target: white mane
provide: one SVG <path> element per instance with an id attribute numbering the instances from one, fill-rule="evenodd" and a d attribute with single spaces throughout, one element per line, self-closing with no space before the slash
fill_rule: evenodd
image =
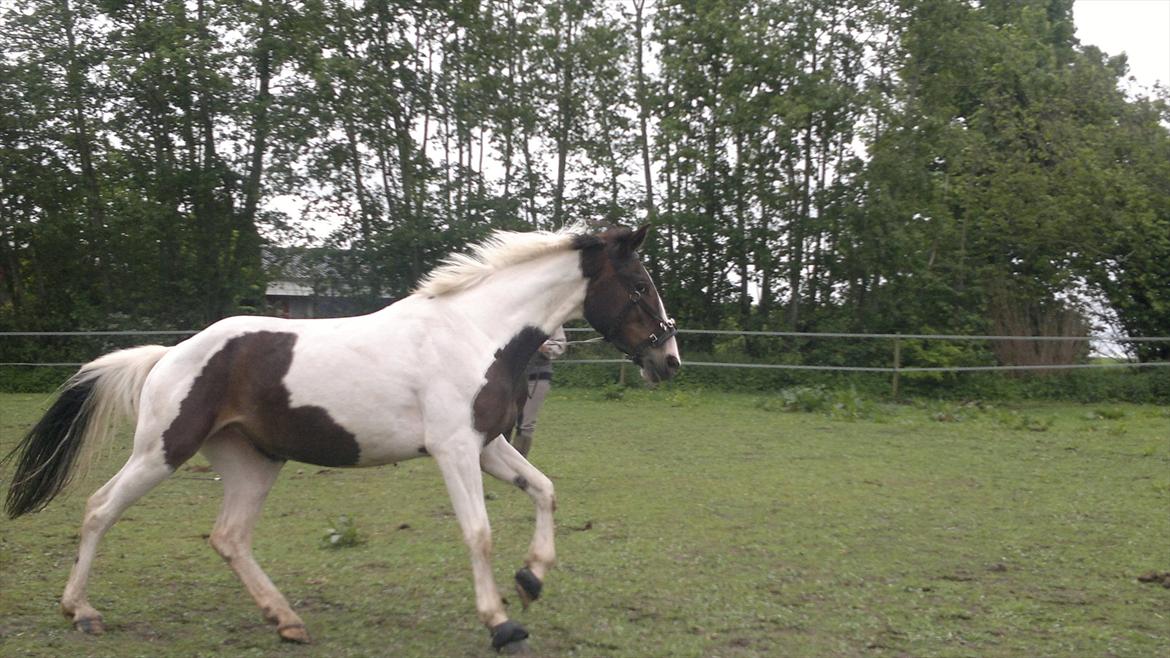
<path id="1" fill-rule="evenodd" d="M 495 231 L 485 240 L 470 247 L 470 253 L 452 253 L 423 279 L 414 290 L 415 294 L 438 296 L 467 289 L 479 283 L 493 273 L 507 267 L 532 260 L 542 256 L 572 248 L 574 237 L 586 232 L 585 226 L 573 224 L 556 231 L 539 231 L 527 232 Z"/>

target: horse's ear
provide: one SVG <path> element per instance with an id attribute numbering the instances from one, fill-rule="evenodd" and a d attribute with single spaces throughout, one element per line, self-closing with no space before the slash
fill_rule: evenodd
<path id="1" fill-rule="evenodd" d="M 638 251 L 644 243 L 650 228 L 650 224 L 645 224 L 625 238 L 625 248 L 631 252 Z"/>

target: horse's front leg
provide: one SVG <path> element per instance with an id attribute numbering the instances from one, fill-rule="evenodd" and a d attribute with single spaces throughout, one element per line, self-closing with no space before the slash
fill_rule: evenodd
<path id="1" fill-rule="evenodd" d="M 556 505 L 553 483 L 501 436 L 486 446 L 480 456 L 480 464 L 484 471 L 503 481 L 511 483 L 527 493 L 533 500 L 535 507 L 535 530 L 524 567 L 515 574 L 517 591 L 525 607 L 540 596 L 544 578 L 555 562 L 554 515 Z"/>
<path id="2" fill-rule="evenodd" d="M 492 543 L 490 526 L 483 495 L 483 483 L 479 465 L 481 435 L 469 431 L 465 440 L 449 440 L 428 448 L 440 468 L 465 540 L 470 552 L 476 595 L 476 607 L 480 619 L 492 632 L 492 646 L 497 650 L 520 643 L 529 636 L 527 631 L 517 623 L 508 620 L 503 603 L 492 574 L 490 557 Z"/>

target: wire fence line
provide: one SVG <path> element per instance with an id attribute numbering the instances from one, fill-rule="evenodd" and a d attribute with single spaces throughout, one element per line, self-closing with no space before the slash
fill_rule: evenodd
<path id="1" fill-rule="evenodd" d="M 1090 341 L 1123 343 L 1130 342 L 1170 342 L 1170 336 L 1134 337 L 1117 334 L 1078 336 L 1045 336 L 936 334 L 823 332 L 768 331 L 691 329 L 679 329 L 678 334 L 707 335 L 732 335 L 774 337 L 891 339 L 987 340 L 1052 341 Z M 100 336 L 194 335 L 202 330 L 91 330 L 87 331 L 0 331 L 0 337 L 25 337 Z M 597 333 L 594 329 L 583 327 L 565 327 L 566 333 Z"/>
<path id="2" fill-rule="evenodd" d="M 1078 336 L 1017 336 L 934 334 L 893 334 L 834 332 L 751 331 L 695 329 L 679 329 L 679 335 L 711 335 L 785 338 L 889 340 L 894 343 L 893 363 L 889 366 L 853 366 L 740 362 L 687 361 L 688 367 L 701 367 L 880 373 L 898 375 L 906 373 L 1102 369 L 1170 367 L 1170 362 L 1107 361 L 1098 363 L 964 366 L 903 366 L 900 357 L 900 340 L 988 341 L 1092 341 L 1116 343 L 1170 342 L 1170 336 L 1136 337 L 1116 335 Z M 22 337 L 167 336 L 188 336 L 196 334 L 198 330 L 99 330 L 95 331 L 14 331 L 0 332 L 0 339 Z M 0 362 L 0 366 L 21 367 L 80 367 L 84 363 L 64 362 Z M 626 360 L 614 358 L 592 358 L 588 359 L 562 359 L 557 362 L 568 365 L 597 364 L 626 364 Z M 570 345 L 592 344 L 601 341 L 601 336 L 588 339 L 569 341 Z M 577 334 L 597 333 L 589 328 L 565 328 L 566 333 Z"/>
<path id="3" fill-rule="evenodd" d="M 1139 342 L 1170 342 L 1170 336 L 1140 337 L 1132 337 L 1115 334 L 1108 334 L 1093 336 L 1030 336 L 1008 335 L 967 335 L 945 334 L 895 334 L 831 332 L 761 331 L 733 330 L 679 329 L 678 334 L 709 335 L 733 335 L 771 337 L 845 338 L 874 339 L 927 339 L 950 340 L 1009 340 L 1032 341 L 1091 341 L 1116 343 Z M 565 332 L 595 332 L 588 328 L 566 328 Z"/>
<path id="4" fill-rule="evenodd" d="M 844 372 L 971 372 L 1001 370 L 1116 370 L 1130 368 L 1163 368 L 1170 365 L 1170 361 L 1095 363 L 1078 363 L 1043 365 L 933 365 L 925 366 L 905 365 L 900 367 L 876 365 L 811 365 L 795 363 L 728 363 L 713 361 L 683 361 L 687 368 L 698 366 L 702 368 L 746 368 L 772 370 L 818 370 Z M 604 363 L 624 364 L 629 362 L 621 358 L 568 358 L 556 360 L 558 364 L 575 364 Z"/>

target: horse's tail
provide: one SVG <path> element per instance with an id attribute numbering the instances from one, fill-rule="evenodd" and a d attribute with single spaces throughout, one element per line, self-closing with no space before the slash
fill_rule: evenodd
<path id="1" fill-rule="evenodd" d="M 59 396 L 45 414 L 3 462 L 16 458 L 17 464 L 7 495 L 5 510 L 11 519 L 43 508 L 71 481 L 77 464 L 88 460 L 79 458 L 83 446 L 90 450 L 103 443 L 113 432 L 115 421 L 122 417 L 133 419 L 137 417 L 138 405 L 147 375 L 170 348 L 156 345 L 148 345 L 110 353 L 85 365 L 63 385 Z"/>

